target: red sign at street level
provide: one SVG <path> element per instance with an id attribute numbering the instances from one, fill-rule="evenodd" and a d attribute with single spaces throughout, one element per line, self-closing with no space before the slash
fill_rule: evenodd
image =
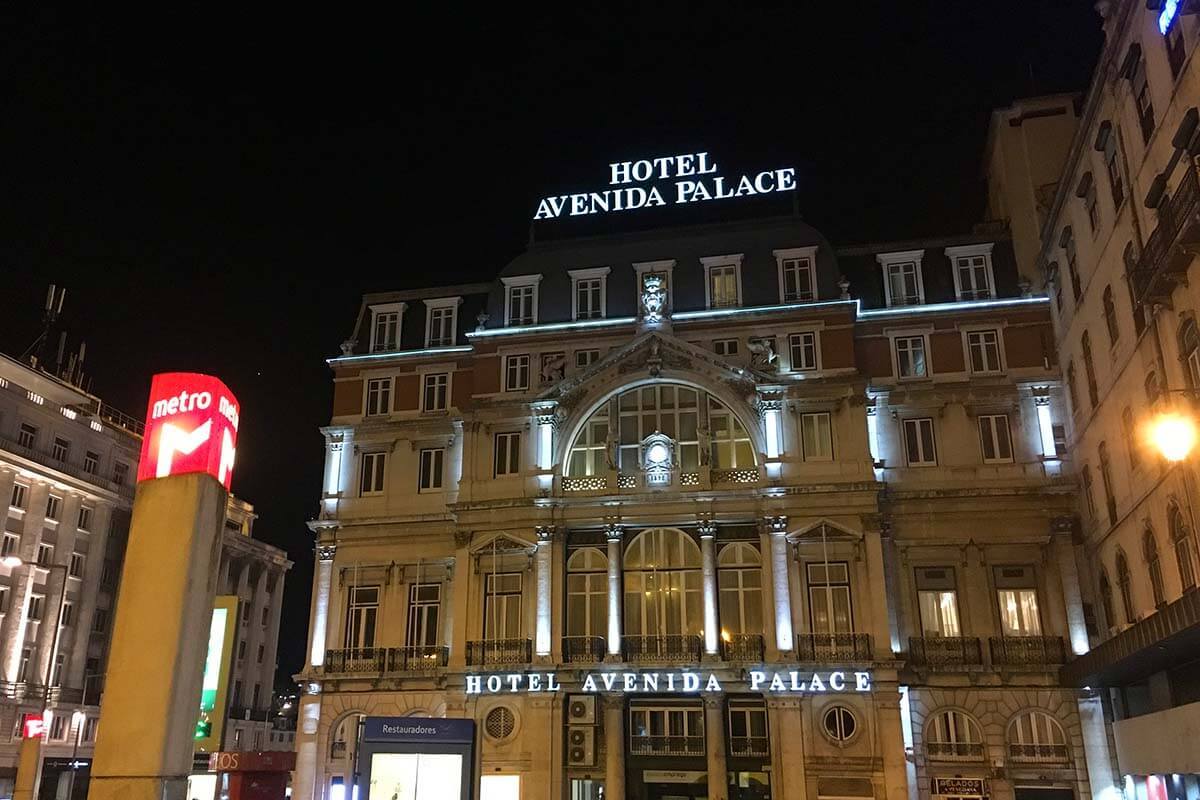
<path id="1" fill-rule="evenodd" d="M 153 376 L 138 475 L 138 481 L 199 472 L 210 474 L 229 490 L 236 451 L 240 406 L 232 393 L 219 378 L 195 373 L 163 373 Z"/>

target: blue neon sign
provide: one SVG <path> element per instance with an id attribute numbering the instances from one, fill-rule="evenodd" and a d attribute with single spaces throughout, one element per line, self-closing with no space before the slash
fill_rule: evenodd
<path id="1" fill-rule="evenodd" d="M 1164 7 L 1158 18 L 1158 26 L 1161 34 L 1165 36 L 1177 16 L 1181 0 L 1165 0 Z"/>

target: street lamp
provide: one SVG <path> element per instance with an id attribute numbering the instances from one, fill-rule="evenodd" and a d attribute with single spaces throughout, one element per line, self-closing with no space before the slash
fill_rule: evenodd
<path id="1" fill-rule="evenodd" d="M 1197 437 L 1196 424 L 1190 417 L 1174 412 L 1167 412 L 1157 416 L 1149 425 L 1149 439 L 1167 461 L 1176 462 L 1183 461 L 1189 456 L 1195 445 Z"/>

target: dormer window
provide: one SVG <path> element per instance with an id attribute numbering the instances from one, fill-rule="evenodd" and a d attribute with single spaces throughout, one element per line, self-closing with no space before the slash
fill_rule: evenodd
<path id="1" fill-rule="evenodd" d="M 456 324 L 457 307 L 461 303 L 462 297 L 454 297 L 423 301 L 426 305 L 426 332 L 425 347 L 444 347 L 454 345 L 457 337 Z"/>
<path id="2" fill-rule="evenodd" d="M 505 311 L 506 325 L 510 326 L 535 325 L 538 317 L 538 285 L 543 276 L 537 275 L 502 277 L 502 281 L 505 286 L 506 296 Z"/>
<path id="3" fill-rule="evenodd" d="M 588 269 L 569 270 L 573 286 L 573 319 L 580 320 L 602 318 L 606 316 L 606 288 L 607 276 L 610 271 L 609 267 Z"/>
<path id="4" fill-rule="evenodd" d="M 387 352 L 399 349 L 399 335 L 403 312 L 407 308 L 407 303 L 395 303 L 391 304 L 371 306 L 371 329 L 370 352 Z"/>
<path id="5" fill-rule="evenodd" d="M 741 293 L 740 270 L 742 254 L 731 255 L 700 258 L 706 270 L 706 293 L 707 307 L 713 309 L 741 306 Z"/>
<path id="6" fill-rule="evenodd" d="M 815 258 L 817 247 L 796 248 L 773 251 L 778 264 L 780 299 L 780 303 L 791 303 L 815 301 L 817 298 Z"/>
<path id="7" fill-rule="evenodd" d="M 996 297 L 991 255 L 994 243 L 983 243 L 945 248 L 945 253 L 952 266 L 956 295 L 957 299 L 961 301 L 990 299 Z"/>
<path id="8" fill-rule="evenodd" d="M 921 266 L 924 250 L 908 251 L 878 254 L 877 259 L 883 271 L 886 305 L 891 306 L 919 305 L 925 303 Z"/>

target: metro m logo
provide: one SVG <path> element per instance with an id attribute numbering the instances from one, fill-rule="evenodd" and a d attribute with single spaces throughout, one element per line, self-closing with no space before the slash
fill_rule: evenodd
<path id="1" fill-rule="evenodd" d="M 155 376 L 152 382 L 141 460 L 138 471 L 138 481 L 199 472 L 208 473 L 228 490 L 231 484 L 240 418 L 240 407 L 235 397 L 218 378 L 194 373 L 163 373 Z"/>
<path id="2" fill-rule="evenodd" d="M 186 431 L 172 423 L 162 424 L 159 442 L 156 471 L 155 475 L 160 478 L 170 476 L 174 453 L 189 455 L 208 440 L 211 434 L 212 421 L 208 420 L 190 432 Z"/>

